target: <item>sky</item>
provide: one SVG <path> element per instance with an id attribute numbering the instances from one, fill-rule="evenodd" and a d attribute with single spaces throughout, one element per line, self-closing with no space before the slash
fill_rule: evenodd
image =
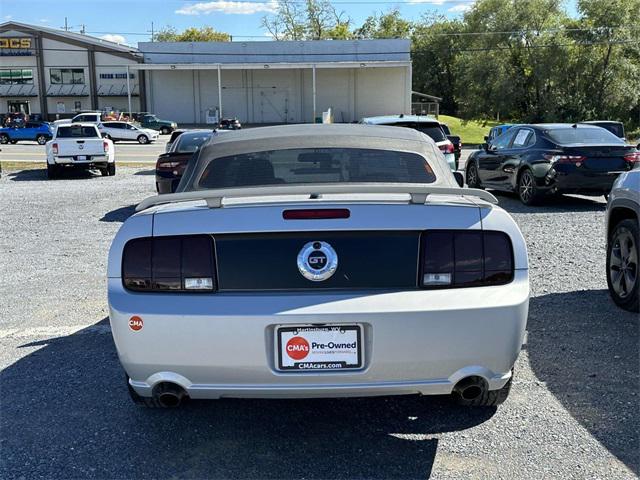
<path id="1" fill-rule="evenodd" d="M 212 1 L 190 0 L 0 0 L 0 23 L 10 20 L 55 28 L 64 28 L 66 16 L 68 29 L 78 32 L 84 27 L 85 33 L 108 40 L 136 46 L 138 41 L 150 41 L 152 22 L 155 30 L 170 25 L 180 31 L 188 27 L 211 26 L 216 29 L 231 34 L 234 40 L 270 40 L 269 34 L 260 26 L 261 18 L 272 13 L 277 5 L 277 0 L 218 0 Z M 476 0 L 400 0 L 395 2 L 390 0 L 331 0 L 337 10 L 342 11 L 358 26 L 370 15 L 398 7 L 405 18 L 417 20 L 424 14 L 440 14 L 450 17 L 461 16 Z"/>

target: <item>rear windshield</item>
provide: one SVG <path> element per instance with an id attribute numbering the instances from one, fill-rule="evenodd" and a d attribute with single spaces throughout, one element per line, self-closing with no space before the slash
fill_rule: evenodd
<path id="1" fill-rule="evenodd" d="M 446 136 L 439 123 L 435 123 L 419 122 L 395 122 L 387 125 L 392 126 L 396 126 L 400 127 L 411 128 L 421 132 L 427 135 L 435 141 L 433 142 L 440 142 L 446 140 Z"/>
<path id="2" fill-rule="evenodd" d="M 200 134 L 184 134 L 179 137 L 178 140 L 175 151 L 179 153 L 192 153 L 197 151 L 211 136 L 211 132 L 204 132 Z"/>
<path id="3" fill-rule="evenodd" d="M 86 138 L 99 137 L 98 132 L 96 128 L 91 126 L 67 126 L 63 127 L 58 127 L 57 136 L 59 138 Z"/>
<path id="4" fill-rule="evenodd" d="M 616 123 L 592 123 L 592 125 L 595 125 L 605 129 L 620 138 L 624 138 L 624 129 L 622 124 Z"/>
<path id="5" fill-rule="evenodd" d="M 569 144 L 598 144 L 609 143 L 618 144 L 623 143 L 622 140 L 607 130 L 595 127 L 589 128 L 580 128 L 566 127 L 568 128 L 553 129 L 547 131 L 548 136 L 554 141 L 560 145 Z"/>
<path id="6" fill-rule="evenodd" d="M 256 152 L 213 159 L 205 168 L 197 183 L 199 189 L 204 189 L 292 184 L 379 182 L 420 183 L 433 183 L 436 179 L 432 169 L 424 157 L 414 153 L 386 150 L 343 148 L 291 149 Z"/>

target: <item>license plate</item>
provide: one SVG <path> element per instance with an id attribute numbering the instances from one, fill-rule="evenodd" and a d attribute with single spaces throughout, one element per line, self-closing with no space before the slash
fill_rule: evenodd
<path id="1" fill-rule="evenodd" d="M 80 161 L 84 161 L 88 158 L 85 156 L 77 156 L 77 160 Z"/>
<path id="2" fill-rule="evenodd" d="M 277 366 L 279 370 L 315 371 L 328 370 L 361 369 L 363 364 L 362 345 L 362 334 L 360 325 L 332 325 L 308 326 L 288 326 L 278 327 L 276 335 L 277 347 Z"/>

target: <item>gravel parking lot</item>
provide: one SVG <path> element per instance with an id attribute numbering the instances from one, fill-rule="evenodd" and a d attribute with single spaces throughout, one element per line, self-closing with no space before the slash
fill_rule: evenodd
<path id="1" fill-rule="evenodd" d="M 532 295 L 527 340 L 516 366 L 516 375 L 510 399 L 499 409 L 466 409 L 453 406 L 444 398 L 385 398 L 318 400 L 232 400 L 191 402 L 183 409 L 171 411 L 144 410 L 131 405 L 110 333 L 107 315 L 105 272 L 108 247 L 116 231 L 141 199 L 154 193 L 153 170 L 121 167 L 115 177 L 78 173 L 61 180 L 47 181 L 44 169 L 3 171 L 0 181 L 0 452 L 0 479 L 111 478 L 451 478 L 636 478 L 639 472 L 638 361 L 639 332 L 637 316 L 614 307 L 607 294 L 605 277 L 604 200 L 573 196 L 535 209 L 524 207 L 512 196 L 500 195 L 500 204 L 514 216 L 528 241 L 531 269 Z"/>

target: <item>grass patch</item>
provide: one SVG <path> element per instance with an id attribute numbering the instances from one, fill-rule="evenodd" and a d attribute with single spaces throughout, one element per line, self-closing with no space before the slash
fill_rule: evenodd
<path id="1" fill-rule="evenodd" d="M 445 115 L 439 115 L 439 120 L 447 124 L 451 130 L 452 134 L 460 136 L 463 144 L 479 144 L 484 143 L 484 136 L 488 135 L 490 128 L 505 122 L 498 122 L 490 120 L 483 121 L 471 120 L 467 121 L 456 117 Z"/>

